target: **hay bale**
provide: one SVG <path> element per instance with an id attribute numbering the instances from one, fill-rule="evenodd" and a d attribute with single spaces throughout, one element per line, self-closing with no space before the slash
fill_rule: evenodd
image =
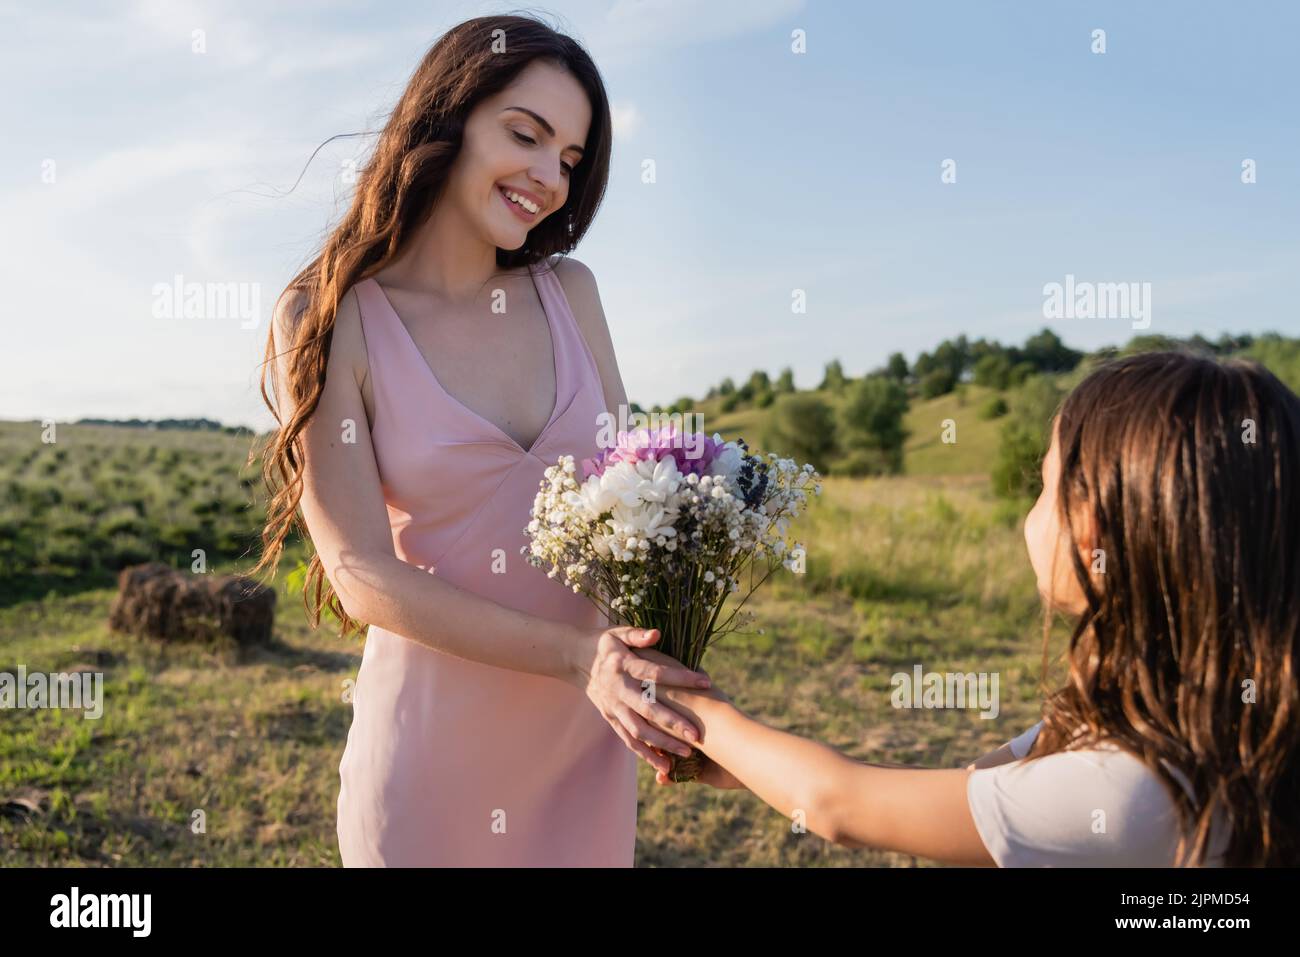
<path id="1" fill-rule="evenodd" d="M 159 562 L 124 568 L 119 575 L 119 591 L 110 611 L 109 626 L 117 631 L 169 640 L 198 640 L 231 639 L 241 646 L 269 643 L 272 633 L 276 595 L 274 590 L 243 576 L 187 575 Z"/>

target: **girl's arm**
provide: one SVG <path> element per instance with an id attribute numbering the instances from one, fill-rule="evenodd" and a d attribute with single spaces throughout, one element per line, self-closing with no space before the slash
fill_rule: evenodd
<path id="1" fill-rule="evenodd" d="M 698 692 L 675 688 L 660 688 L 658 694 L 682 710 L 703 733 L 697 747 L 768 804 L 790 818 L 801 812 L 805 827 L 830 841 L 852 847 L 868 847 L 914 855 L 954 864 L 992 866 L 994 862 L 975 827 L 965 790 L 970 769 L 928 769 L 883 767 L 856 762 L 826 745 L 773 729 L 743 714 L 720 691 Z"/>

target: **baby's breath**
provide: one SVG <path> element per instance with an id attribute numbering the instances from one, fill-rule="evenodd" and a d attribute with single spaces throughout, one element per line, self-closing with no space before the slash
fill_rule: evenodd
<path id="1" fill-rule="evenodd" d="M 789 525 L 821 491 L 820 475 L 813 468 L 770 453 L 763 457 L 749 453 L 743 443 L 724 443 L 721 454 L 711 463 L 709 474 L 681 474 L 673 457 L 609 462 L 600 473 L 579 481 L 573 456 L 565 456 L 544 471 L 525 531 L 530 542 L 520 550 L 530 563 L 584 595 L 614 619 L 645 628 L 658 628 L 664 636 L 659 648 L 695 669 L 708 645 L 737 626 L 736 614 L 749 596 L 776 567 L 795 568 L 791 552 L 802 553 L 802 545 L 787 541 Z M 748 571 L 751 585 L 726 619 L 720 616 L 726 601 L 740 590 L 742 574 Z M 762 571 L 757 584 L 753 581 L 756 568 Z"/>

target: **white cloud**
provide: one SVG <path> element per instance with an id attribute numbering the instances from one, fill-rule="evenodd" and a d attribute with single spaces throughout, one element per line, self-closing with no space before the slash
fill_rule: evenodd
<path id="1" fill-rule="evenodd" d="M 634 104 L 628 103 L 611 103 L 611 112 L 614 136 L 621 141 L 625 141 L 633 137 L 641 125 L 642 119 L 640 112 Z"/>

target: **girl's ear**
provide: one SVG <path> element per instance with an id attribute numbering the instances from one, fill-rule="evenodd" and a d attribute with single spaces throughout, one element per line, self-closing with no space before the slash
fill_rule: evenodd
<path id="1" fill-rule="evenodd" d="M 1085 567 L 1092 567 L 1096 558 L 1094 552 L 1099 546 L 1099 532 L 1094 511 L 1086 502 L 1082 504 L 1072 522 L 1076 542 L 1080 551 Z"/>

